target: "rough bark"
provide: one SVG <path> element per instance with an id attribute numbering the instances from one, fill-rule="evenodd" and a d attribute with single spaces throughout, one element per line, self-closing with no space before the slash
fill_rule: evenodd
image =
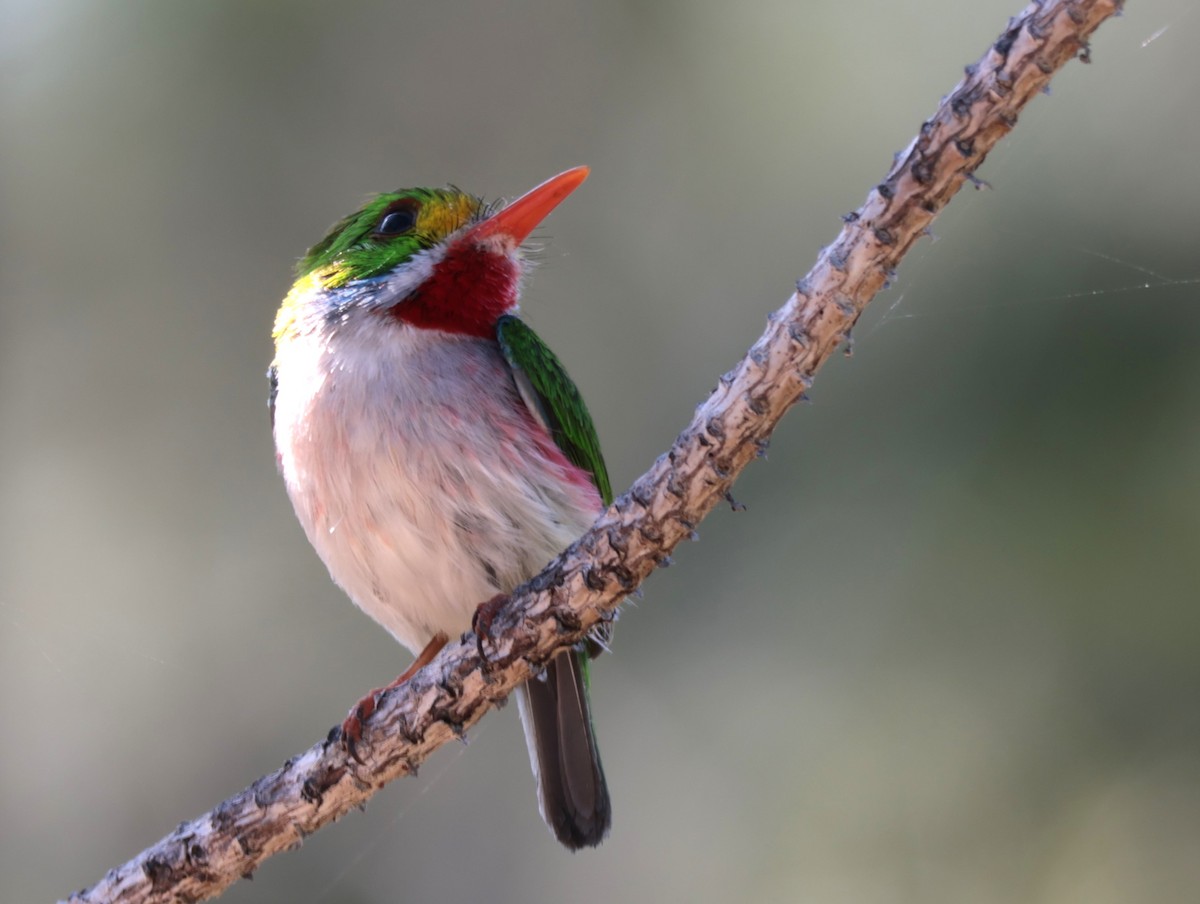
<path id="1" fill-rule="evenodd" d="M 951 91 L 859 210 L 847 216 L 842 230 L 784 306 L 770 316 L 767 329 L 735 369 L 726 374 L 667 453 L 600 517 L 592 529 L 518 592 L 494 620 L 480 654 L 474 634 L 453 643 L 406 684 L 385 695 L 365 730 L 358 763 L 346 754 L 335 733 L 207 813 L 188 822 L 69 901 L 78 904 L 197 901 L 216 895 L 271 855 L 298 846 L 306 836 L 360 805 L 391 780 L 414 771 L 436 748 L 459 737 L 561 648 L 578 642 L 614 611 L 728 493 L 735 478 L 762 451 L 777 422 L 804 394 L 821 364 L 844 342 L 868 301 L 887 283 L 904 255 L 1016 122 L 1020 108 L 1045 89 L 1053 73 L 1077 55 L 1088 61 L 1088 38 L 1102 21 L 1120 11 L 1122 0 L 1044 0 L 1028 6 Z"/>

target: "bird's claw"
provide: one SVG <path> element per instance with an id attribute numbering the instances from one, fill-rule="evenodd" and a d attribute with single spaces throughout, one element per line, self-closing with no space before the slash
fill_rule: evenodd
<path id="1" fill-rule="evenodd" d="M 360 764 L 365 764 L 358 751 L 358 744 L 362 741 L 363 725 L 374 712 L 377 706 L 377 699 L 378 691 L 373 691 L 358 702 L 350 711 L 341 725 L 341 741 L 348 754 Z"/>
<path id="2" fill-rule="evenodd" d="M 364 763 L 357 750 L 357 745 L 362 740 L 363 724 L 376 711 L 381 696 L 386 692 L 402 685 L 426 665 L 430 663 L 448 642 L 447 634 L 439 632 L 433 636 L 410 666 L 391 683 L 383 687 L 377 688 L 364 697 L 352 708 L 341 726 L 341 741 L 350 756 L 360 763 Z"/>
<path id="3" fill-rule="evenodd" d="M 477 607 L 472 618 L 472 630 L 476 636 L 477 651 L 485 669 L 491 664 L 484 647 L 486 641 L 490 641 L 492 624 L 499 613 L 509 601 L 510 597 L 506 594 L 497 594 Z"/>

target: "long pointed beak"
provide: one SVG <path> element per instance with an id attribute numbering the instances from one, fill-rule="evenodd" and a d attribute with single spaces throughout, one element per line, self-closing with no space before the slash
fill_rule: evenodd
<path id="1" fill-rule="evenodd" d="M 579 166 L 563 172 L 542 183 L 468 231 L 464 238 L 477 243 L 488 243 L 495 241 L 503 245 L 506 250 L 512 250 L 521 244 L 530 234 L 563 200 L 586 180 L 590 171 L 587 166 Z"/>

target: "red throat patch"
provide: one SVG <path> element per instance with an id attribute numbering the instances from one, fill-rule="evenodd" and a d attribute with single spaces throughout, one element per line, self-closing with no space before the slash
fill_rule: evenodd
<path id="1" fill-rule="evenodd" d="M 409 297 L 390 310 L 392 314 L 403 321 L 417 327 L 485 338 L 494 338 L 496 320 L 517 305 L 518 264 L 508 256 L 491 252 L 473 243 L 452 246 L 436 266 L 432 275 Z"/>

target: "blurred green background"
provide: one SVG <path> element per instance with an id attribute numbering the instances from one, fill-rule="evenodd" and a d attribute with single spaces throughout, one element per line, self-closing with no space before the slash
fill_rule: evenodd
<path id="1" fill-rule="evenodd" d="M 593 179 L 551 218 L 523 311 L 565 360 L 588 398 L 620 489 L 645 469 L 743 350 L 936 104 L 1021 6 L 1017 0 L 587 3 L 63 2 L 5 0 L 0 6 L 0 718 L 0 900 L 18 902 L 64 897 L 320 738 L 362 693 L 400 672 L 409 656 L 341 597 L 300 533 L 275 470 L 265 404 L 270 325 L 295 257 L 373 190 L 451 182 L 492 198 L 515 195 L 571 164 L 590 163 Z M 226 902 L 559 901 L 1081 902 L 1192 901 L 1200 881 L 1200 116 L 1200 16 L 1191 0 L 1142 0 L 1098 33 L 1092 66 L 1071 64 L 980 171 L 995 189 L 960 196 L 859 324 L 853 359 L 835 359 L 735 491 L 746 512 L 718 511 L 621 619 L 614 652 L 595 668 L 598 727 L 616 810 L 613 836 L 599 851 L 568 856 L 542 827 L 515 712 L 492 714 L 469 739 L 226 894 Z"/>

